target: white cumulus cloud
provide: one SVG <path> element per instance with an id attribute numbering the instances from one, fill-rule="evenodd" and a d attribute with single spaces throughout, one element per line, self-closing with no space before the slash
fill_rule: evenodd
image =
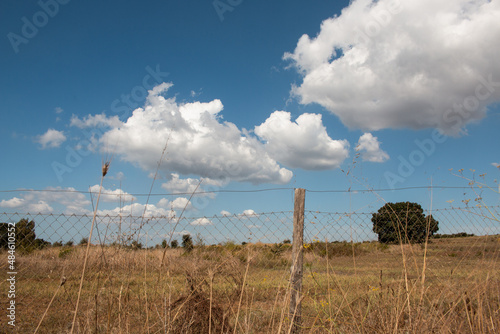
<path id="1" fill-rule="evenodd" d="M 257 215 L 253 209 L 246 209 L 248 210 L 244 210 L 241 215 L 246 216 L 253 216 Z"/>
<path id="2" fill-rule="evenodd" d="M 264 123 L 256 127 L 254 131 L 260 137 L 266 141 L 266 149 L 273 158 L 289 167 L 310 170 L 321 170 L 337 168 L 347 157 L 349 153 L 349 143 L 345 140 L 334 140 L 330 138 L 322 121 L 322 116 L 319 114 L 303 114 L 298 117 L 295 122 L 291 121 L 291 113 L 283 111 L 275 111 Z"/>
<path id="3" fill-rule="evenodd" d="M 39 201 L 35 203 L 30 203 L 27 208 L 27 212 L 34 213 L 51 213 L 54 209 L 46 202 L 42 200 Z"/>
<path id="4" fill-rule="evenodd" d="M 279 166 L 275 160 L 271 158 L 260 141 L 237 128 L 235 124 L 222 121 L 220 116 L 223 106 L 220 99 L 205 103 L 199 102 L 178 104 L 173 97 L 168 99 L 162 96 L 172 84 L 161 84 L 150 91 L 144 108 L 137 108 L 126 121 L 115 125 L 101 137 L 101 142 L 108 144 L 115 148 L 115 153 L 124 160 L 137 165 L 146 170 L 155 170 L 162 151 L 166 146 L 166 157 L 160 166 L 166 173 L 190 174 L 214 180 L 222 180 L 243 181 L 255 183 L 286 183 L 292 178 L 292 172 Z"/>
<path id="5" fill-rule="evenodd" d="M 340 118 L 346 126 L 370 131 L 387 128 L 438 128 L 447 134 L 456 135 L 462 133 L 467 124 L 485 117 L 488 105 L 500 101 L 500 63 L 497 58 L 500 53 L 500 1 L 476 0 L 437 1 L 431 0 L 354 0 L 338 15 L 322 22 L 320 31 L 314 39 L 305 34 L 300 38 L 293 53 L 286 53 L 283 58 L 291 60 L 303 76 L 303 82 L 298 86 L 292 88 L 292 93 L 299 97 L 302 104 L 318 103 Z"/>
<path id="6" fill-rule="evenodd" d="M 114 189 L 116 190 L 107 189 L 103 187 L 101 191 L 101 195 L 100 200 L 101 200 L 105 202 L 122 202 L 122 203 L 135 201 L 136 199 L 135 197 L 125 192 L 121 189 Z M 96 185 L 90 187 L 90 192 L 97 196 L 100 187 L 97 183 Z"/>
<path id="7" fill-rule="evenodd" d="M 118 127 L 121 123 L 118 116 L 107 117 L 104 113 L 100 114 L 94 115 L 89 115 L 80 120 L 76 115 L 72 115 L 70 122 L 70 126 L 74 126 L 83 129 L 83 128 L 103 126 L 112 127 Z"/>
<path id="8" fill-rule="evenodd" d="M 170 180 L 162 184 L 162 188 L 167 190 L 173 193 L 196 194 L 199 196 L 207 196 L 211 198 L 215 198 L 215 194 L 208 191 L 212 190 L 217 189 L 225 185 L 225 182 L 218 180 L 213 180 L 209 178 L 202 178 L 198 179 L 194 178 L 181 178 L 178 173 L 171 173 Z"/>
<path id="9" fill-rule="evenodd" d="M 389 155 L 384 151 L 380 147 L 380 143 L 377 137 L 375 137 L 370 133 L 364 133 L 359 139 L 357 149 L 361 153 L 361 157 L 364 161 L 375 162 L 380 162 L 378 163 L 384 162 L 389 159 Z"/>
<path id="10" fill-rule="evenodd" d="M 14 198 L 7 200 L 2 200 L 0 203 L 0 207 L 9 208 L 17 208 L 22 206 L 25 202 L 25 200 L 21 198 L 14 197 Z"/>
<path id="11" fill-rule="evenodd" d="M 184 209 L 188 210 L 193 208 L 192 204 L 189 200 L 189 199 L 183 197 L 179 197 L 170 202 L 168 199 L 164 198 L 160 199 L 157 204 L 158 207 L 165 208 L 169 208 L 173 210 L 182 210 Z"/>
<path id="12" fill-rule="evenodd" d="M 202 226 L 213 225 L 213 224 L 209 219 L 205 218 L 198 218 L 190 223 L 190 225 L 197 226 Z"/>
<path id="13" fill-rule="evenodd" d="M 78 192 L 72 187 L 65 188 L 57 187 L 48 187 L 41 191 L 34 191 L 26 190 L 20 193 L 20 197 L 14 197 L 0 202 L 0 207 L 15 209 L 20 212 L 41 213 L 49 213 L 54 211 L 54 207 L 58 209 L 59 212 L 63 212 L 67 214 L 87 214 L 91 211 L 87 209 L 91 203 L 84 194 Z"/>
<path id="14" fill-rule="evenodd" d="M 65 141 L 66 141 L 66 137 L 62 131 L 60 131 L 53 129 L 48 129 L 47 132 L 42 135 L 38 136 L 37 135 L 36 142 L 37 142 L 41 145 L 41 149 L 51 148 L 55 148 L 60 147 L 61 144 Z"/>
<path id="15" fill-rule="evenodd" d="M 152 204 L 147 205 L 138 203 L 134 203 L 121 207 L 117 207 L 113 209 L 98 210 L 98 215 L 120 216 L 134 216 L 139 217 L 143 216 L 147 218 L 153 217 L 158 218 L 164 217 L 171 218 L 175 216 L 175 211 L 163 208 L 158 207 Z"/>

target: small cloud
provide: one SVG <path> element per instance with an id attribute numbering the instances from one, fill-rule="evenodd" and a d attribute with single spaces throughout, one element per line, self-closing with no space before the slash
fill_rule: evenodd
<path id="1" fill-rule="evenodd" d="M 242 215 L 249 216 L 254 216 L 256 215 L 255 211 L 251 209 L 246 209 L 248 210 L 244 210 L 242 214 Z"/>
<path id="2" fill-rule="evenodd" d="M 98 210 L 98 214 L 105 216 L 105 215 L 114 216 L 121 215 L 119 216 L 127 215 L 140 217 L 141 216 L 151 218 L 165 218 L 169 219 L 175 217 L 175 211 L 162 208 L 160 208 L 152 204 L 147 204 L 133 203 L 133 204 L 117 207 L 113 209 L 109 210 Z"/>
<path id="3" fill-rule="evenodd" d="M 253 217 L 257 217 L 259 216 L 255 211 L 251 209 L 246 209 L 248 210 L 245 210 L 241 213 L 237 215 L 239 217 L 244 219 L 246 218 Z"/>
<path id="4" fill-rule="evenodd" d="M 60 147 L 61 144 L 65 141 L 66 141 L 66 137 L 62 131 L 58 131 L 54 129 L 48 129 L 46 133 L 37 137 L 36 142 L 40 143 L 41 145 L 41 149 L 51 148 L 55 148 Z"/>
<path id="5" fill-rule="evenodd" d="M 349 154 L 349 143 L 345 140 L 333 140 L 328 134 L 325 127 L 322 122 L 322 116 L 319 114 L 312 114 L 306 113 L 301 115 L 294 121 L 292 121 L 290 112 L 282 111 L 275 111 L 270 115 L 266 121 L 254 129 L 255 134 L 265 141 L 265 147 L 270 156 L 286 166 L 294 168 L 300 168 L 306 170 L 321 170 L 334 169 L 339 167 Z"/>
<path id="6" fill-rule="evenodd" d="M 186 230 L 182 230 L 184 231 L 177 232 L 173 232 L 172 235 L 172 236 L 176 236 L 191 235 L 191 232 Z M 167 235 L 170 236 L 170 234 Z"/>
<path id="7" fill-rule="evenodd" d="M 53 211 L 54 209 L 46 202 L 42 200 L 41 200 L 37 203 L 33 203 L 28 206 L 28 212 L 35 213 L 49 213 Z"/>
<path id="8" fill-rule="evenodd" d="M 20 194 L 20 197 L 14 197 L 0 202 L 0 207 L 11 208 L 15 208 L 18 212 L 45 213 L 52 212 L 54 206 L 59 212 L 63 212 L 67 214 L 86 214 L 90 212 L 87 208 L 90 204 L 90 202 L 84 194 L 76 192 L 75 188 L 47 187 L 45 190 L 36 192 L 24 191 Z"/>
<path id="9" fill-rule="evenodd" d="M 230 216 L 232 215 L 229 211 L 223 210 L 219 213 L 223 216 Z"/>
<path id="10" fill-rule="evenodd" d="M 200 90 L 197 92 L 193 90 L 191 90 L 190 94 L 193 98 L 198 96 L 202 94 L 202 89 L 198 89 Z"/>
<path id="11" fill-rule="evenodd" d="M 11 208 L 16 208 L 21 206 L 24 204 L 25 200 L 21 198 L 14 197 L 14 198 L 7 200 L 2 200 L 0 203 L 0 207 Z"/>
<path id="12" fill-rule="evenodd" d="M 120 189 L 116 189 L 114 190 L 102 188 L 101 193 L 101 200 L 105 202 L 131 202 L 136 200 L 136 198 L 135 197 Z M 95 194 L 99 193 L 100 186 L 96 184 L 95 186 L 90 187 L 90 191 Z"/>
<path id="13" fill-rule="evenodd" d="M 159 200 L 157 204 L 157 207 L 163 208 L 167 208 L 168 206 L 169 200 L 165 198 L 163 198 Z"/>
<path id="14" fill-rule="evenodd" d="M 359 139 L 357 149 L 361 154 L 361 158 L 365 161 L 382 163 L 389 159 L 389 155 L 385 151 L 381 150 L 380 146 L 380 142 L 379 142 L 377 137 L 375 137 L 370 133 L 364 133 Z"/>
<path id="15" fill-rule="evenodd" d="M 117 128 L 124 124 L 120 121 L 118 116 L 107 117 L 103 112 L 102 114 L 92 115 L 88 115 L 82 119 L 78 118 L 76 115 L 72 115 L 70 123 L 70 126 L 74 126 L 80 128 L 80 129 L 92 127 L 105 126 L 112 128 Z"/>
<path id="16" fill-rule="evenodd" d="M 58 114 L 62 113 L 63 111 L 64 110 L 60 107 L 56 107 L 55 109 L 55 113 Z"/>
<path id="17" fill-rule="evenodd" d="M 261 225 L 248 225 L 247 227 L 251 229 L 257 229 L 261 228 Z"/>
<path id="18" fill-rule="evenodd" d="M 191 194 L 200 193 L 199 196 L 206 196 L 210 198 L 215 198 L 215 193 L 210 193 L 200 185 L 211 187 L 209 188 L 213 189 L 217 189 L 223 186 L 224 182 L 207 178 L 193 179 L 195 178 L 187 178 L 183 179 L 176 173 L 171 173 L 170 177 L 168 182 L 162 184 L 162 188 L 169 191 L 173 193 L 184 194 Z"/>
<path id="19" fill-rule="evenodd" d="M 213 225 L 213 224 L 209 219 L 205 218 L 199 218 L 190 223 L 190 225 L 197 226 L 202 226 Z"/>
<path id="20" fill-rule="evenodd" d="M 188 198 L 182 197 L 178 197 L 171 201 L 165 198 L 160 199 L 157 204 L 158 207 L 165 208 L 169 208 L 173 210 L 182 210 L 186 209 L 187 210 L 192 209 L 192 205 Z"/>

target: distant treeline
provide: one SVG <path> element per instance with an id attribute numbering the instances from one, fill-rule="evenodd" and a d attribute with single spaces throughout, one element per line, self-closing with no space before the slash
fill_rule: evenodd
<path id="1" fill-rule="evenodd" d="M 453 238 L 472 237 L 476 235 L 472 234 L 469 234 L 465 232 L 459 232 L 461 233 L 447 234 L 435 234 L 431 237 L 435 239 Z"/>

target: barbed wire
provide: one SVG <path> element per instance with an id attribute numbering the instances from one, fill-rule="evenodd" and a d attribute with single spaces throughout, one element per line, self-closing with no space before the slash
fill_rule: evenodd
<path id="1" fill-rule="evenodd" d="M 470 189 L 470 186 L 413 186 L 409 187 L 390 188 L 368 189 L 338 189 L 322 190 L 306 189 L 306 192 L 315 193 L 355 193 L 380 192 L 410 190 L 427 189 Z M 295 190 L 295 188 L 289 187 L 282 187 L 278 188 L 271 188 L 248 190 L 231 190 L 225 189 L 206 191 L 196 191 L 193 195 L 199 195 L 221 193 L 251 193 L 277 191 L 290 191 Z M 15 189 L 11 190 L 0 190 L 0 193 L 27 192 L 40 192 L 63 193 L 95 194 L 95 192 L 82 190 L 60 189 Z M 154 196 L 171 196 L 192 195 L 192 192 L 159 193 L 127 193 L 119 194 L 107 192 L 101 192 L 102 195 L 118 196 L 128 195 L 137 197 Z"/>

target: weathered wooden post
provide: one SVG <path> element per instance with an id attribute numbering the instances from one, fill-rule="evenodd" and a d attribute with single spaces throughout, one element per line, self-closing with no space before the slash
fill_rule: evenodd
<path id="1" fill-rule="evenodd" d="M 303 271 L 303 247 L 304 225 L 305 193 L 305 189 L 297 188 L 295 191 L 294 210 L 293 219 L 293 233 L 292 256 L 290 291 L 290 302 L 289 313 L 292 324 L 291 333 L 296 334 L 301 332 L 301 295 Z"/>

